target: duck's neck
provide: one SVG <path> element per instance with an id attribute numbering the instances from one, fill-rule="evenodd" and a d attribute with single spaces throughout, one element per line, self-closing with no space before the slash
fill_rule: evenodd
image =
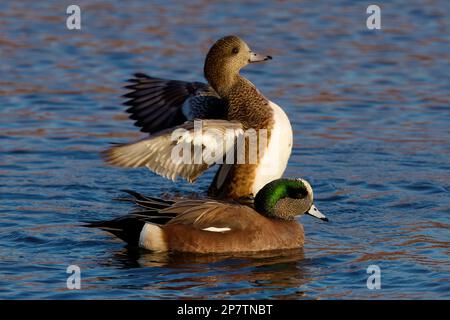
<path id="1" fill-rule="evenodd" d="M 230 72 L 219 67 L 213 66 L 205 66 L 205 76 L 208 82 L 214 89 L 218 93 L 220 97 L 225 98 L 230 94 L 231 88 L 236 85 L 241 77 L 238 72 Z"/>
<path id="2" fill-rule="evenodd" d="M 233 120 L 240 121 L 246 129 L 252 128 L 256 130 L 261 129 L 269 130 L 268 134 L 270 135 L 270 131 L 273 126 L 273 111 L 269 104 L 269 102 L 250 81 L 239 75 L 238 76 L 234 84 L 223 97 L 228 103 L 228 119 Z"/>
<path id="3" fill-rule="evenodd" d="M 232 72 L 218 66 L 207 63 L 205 66 L 205 77 L 213 88 L 218 94 L 228 105 L 228 120 L 233 120 L 240 121 L 243 125 L 245 129 L 251 128 L 256 129 L 264 128 L 270 130 L 273 124 L 273 110 L 269 105 L 269 101 L 265 98 L 249 80 L 240 75 L 238 71 Z"/>

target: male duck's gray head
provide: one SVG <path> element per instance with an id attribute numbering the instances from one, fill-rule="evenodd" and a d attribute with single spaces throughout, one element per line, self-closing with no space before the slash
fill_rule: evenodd
<path id="1" fill-rule="evenodd" d="M 255 197 L 254 204 L 256 211 L 269 217 L 291 220 L 297 215 L 306 214 L 310 215 L 325 221 L 329 220 L 317 209 L 313 203 L 313 191 L 311 185 L 305 179 L 277 179 L 267 184 L 259 191 Z"/>
<path id="2" fill-rule="evenodd" d="M 270 56 L 265 56 L 254 53 L 244 41 L 238 37 L 233 35 L 229 35 L 220 39 L 212 46 L 207 55 L 204 67 L 204 73 L 205 77 L 213 88 L 220 94 L 230 86 L 239 74 L 240 69 L 251 63 L 266 61 L 273 58 Z"/>

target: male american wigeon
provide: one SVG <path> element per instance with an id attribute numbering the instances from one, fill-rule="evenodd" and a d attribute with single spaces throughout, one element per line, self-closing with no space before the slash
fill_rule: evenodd
<path id="1" fill-rule="evenodd" d="M 270 250 L 291 249 L 302 247 L 304 243 L 304 232 L 303 227 L 294 217 L 303 214 L 308 214 L 326 221 L 328 219 L 313 205 L 313 191 L 309 183 L 302 179 L 279 179 L 266 184 L 257 194 L 252 207 L 233 202 L 228 202 L 208 199 L 198 200 L 177 200 L 173 201 L 143 196 L 133 192 L 128 192 L 135 196 L 130 200 L 145 209 L 114 220 L 89 223 L 88 227 L 97 227 L 112 233 L 131 245 L 154 251 L 166 251 L 202 253 L 250 252 Z"/>
<path id="2" fill-rule="evenodd" d="M 188 134 L 183 136 L 183 141 L 193 142 L 193 147 L 207 148 L 212 141 L 206 132 L 208 128 L 223 132 L 229 129 L 236 130 L 236 136 L 249 129 L 266 129 L 267 137 L 266 144 L 258 151 L 260 156 L 256 162 L 240 164 L 223 162 L 209 188 L 209 196 L 237 199 L 254 196 L 267 183 L 281 177 L 286 167 L 292 148 L 293 135 L 291 125 L 284 111 L 276 104 L 270 101 L 248 80 L 239 74 L 241 69 L 251 63 L 271 60 L 271 56 L 262 56 L 252 52 L 247 44 L 237 36 L 226 36 L 215 43 L 208 52 L 204 66 L 204 75 L 208 83 L 178 81 L 155 78 L 142 74 L 136 74 L 131 85 L 127 86 L 132 91 L 125 95 L 129 100 L 125 104 L 130 106 L 127 110 L 137 126 L 141 127 L 141 131 L 151 133 L 150 137 L 134 143 L 116 145 L 103 152 L 105 160 L 114 165 L 133 168 L 145 166 L 157 173 L 173 180 L 178 176 L 192 182 L 214 163 L 195 162 L 187 163 L 176 163 L 171 158 L 172 149 L 181 141 L 173 141 L 171 135 L 178 127 L 187 130 Z M 193 138 L 194 126 L 192 119 L 202 119 L 203 139 L 198 141 Z"/>

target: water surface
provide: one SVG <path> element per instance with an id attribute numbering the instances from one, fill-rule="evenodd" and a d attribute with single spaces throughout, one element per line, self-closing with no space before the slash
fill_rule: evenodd
<path id="1" fill-rule="evenodd" d="M 450 298 L 450 240 L 449 233 L 450 192 L 449 1 L 396 1 L 382 6 L 382 30 L 370 31 L 365 27 L 367 1 L 344 1 L 340 3 L 242 1 L 241 5 L 191 0 L 187 6 L 170 1 L 78 1 L 82 11 L 82 31 L 68 31 L 65 26 L 65 4 L 59 1 L 1 1 L 0 11 L 0 298 L 19 299 L 249 298 L 310 299 L 360 298 Z M 120 241 L 105 232 L 79 227 L 81 221 L 119 217 L 130 210 L 129 204 L 114 202 L 121 189 L 132 189 L 151 195 L 204 193 L 214 173 L 210 171 L 193 186 L 181 181 L 175 184 L 143 169 L 127 170 L 105 166 L 98 153 L 112 142 L 123 142 L 142 137 L 125 114 L 121 105 L 124 81 L 137 71 L 168 79 L 201 80 L 204 54 L 215 40 L 227 34 L 239 34 L 255 51 L 275 56 L 271 63 L 248 66 L 243 72 L 267 97 L 283 107 L 291 119 L 295 134 L 295 145 L 285 176 L 306 178 L 313 183 L 317 207 L 332 220 L 326 223 L 307 217 L 300 218 L 306 229 L 307 244 L 303 249 L 250 256 L 205 256 L 156 254 L 128 248 Z M 66 289 L 66 267 L 72 264 L 80 266 L 82 273 L 82 290 Z M 369 290 L 366 285 L 368 265 L 381 267 L 381 290 Z"/>

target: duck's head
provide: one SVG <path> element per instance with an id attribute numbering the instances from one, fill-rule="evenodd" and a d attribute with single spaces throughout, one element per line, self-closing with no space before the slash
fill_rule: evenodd
<path id="1" fill-rule="evenodd" d="M 205 77 L 213 88 L 220 94 L 225 88 L 226 86 L 230 85 L 239 73 L 240 69 L 251 63 L 266 61 L 273 58 L 270 56 L 265 56 L 254 53 L 244 41 L 238 37 L 233 35 L 220 38 L 210 49 L 206 57 L 204 68 L 204 73 Z"/>
<path id="2" fill-rule="evenodd" d="M 308 214 L 325 221 L 329 221 L 315 206 L 313 202 L 313 191 L 311 185 L 305 179 L 277 179 L 265 185 L 256 195 L 254 201 L 255 210 L 268 217 L 290 220 L 294 219 L 295 216 L 303 214 Z"/>

